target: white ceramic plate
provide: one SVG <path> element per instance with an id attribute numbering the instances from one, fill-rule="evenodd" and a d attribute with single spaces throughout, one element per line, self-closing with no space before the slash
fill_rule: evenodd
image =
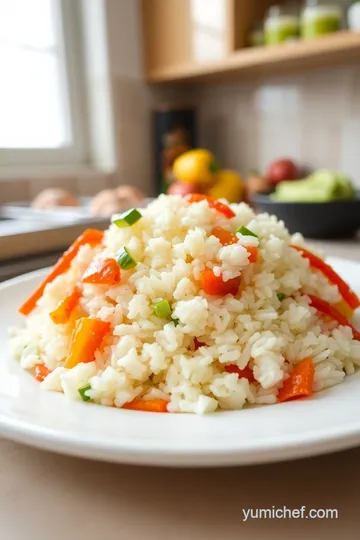
<path id="1" fill-rule="evenodd" d="M 20 442 L 56 452 L 116 462 L 168 466 L 221 466 L 258 463 L 303 457 L 348 448 L 360 444 L 360 373 L 346 378 L 345 382 L 329 390 L 316 394 L 313 399 L 268 406 L 255 407 L 236 412 L 222 412 L 202 417 L 182 414 L 160 414 L 121 410 L 68 400 L 64 395 L 40 390 L 38 383 L 12 359 L 8 350 L 7 327 L 21 324 L 21 317 L 16 314 L 17 308 L 44 275 L 44 270 L 20 277 L 0 285 L 0 434 Z M 331 263 L 356 290 L 360 291 L 360 264 L 333 258 Z"/>

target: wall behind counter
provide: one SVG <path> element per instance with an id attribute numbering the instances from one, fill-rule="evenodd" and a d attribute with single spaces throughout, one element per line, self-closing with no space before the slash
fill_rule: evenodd
<path id="1" fill-rule="evenodd" d="M 223 165 L 237 169 L 246 175 L 251 169 L 258 168 L 263 171 L 272 159 L 287 156 L 292 157 L 306 167 L 339 169 L 349 174 L 360 188 L 360 66 L 347 66 L 345 67 L 313 71 L 294 76 L 290 76 L 255 82 L 236 82 L 202 86 L 198 86 L 196 92 L 200 115 L 199 124 L 201 143 L 214 151 Z"/>

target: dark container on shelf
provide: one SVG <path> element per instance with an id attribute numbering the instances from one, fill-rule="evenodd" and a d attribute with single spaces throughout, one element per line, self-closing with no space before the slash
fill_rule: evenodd
<path id="1" fill-rule="evenodd" d="M 172 166 L 175 159 L 186 151 L 197 146 L 196 123 L 196 111 L 194 107 L 174 107 L 163 105 L 153 112 L 153 140 L 155 156 L 155 176 L 157 193 L 166 193 L 169 187 L 174 180 L 172 173 Z"/>

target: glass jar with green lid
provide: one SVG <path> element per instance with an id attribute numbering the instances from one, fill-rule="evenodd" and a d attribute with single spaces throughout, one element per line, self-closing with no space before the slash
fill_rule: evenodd
<path id="1" fill-rule="evenodd" d="M 301 16 L 301 37 L 304 39 L 312 39 L 327 34 L 339 31 L 342 27 L 343 11 L 339 3 L 329 1 L 317 0 L 307 0 Z"/>
<path id="2" fill-rule="evenodd" d="M 297 13 L 292 6 L 286 5 L 283 6 L 275 5 L 270 8 L 264 25 L 265 35 L 265 45 L 276 45 L 299 38 L 299 18 Z"/>
<path id="3" fill-rule="evenodd" d="M 263 23 L 259 21 L 257 21 L 254 25 L 249 35 L 248 43 L 250 47 L 260 46 L 264 45 L 265 41 L 264 34 L 264 30 Z"/>

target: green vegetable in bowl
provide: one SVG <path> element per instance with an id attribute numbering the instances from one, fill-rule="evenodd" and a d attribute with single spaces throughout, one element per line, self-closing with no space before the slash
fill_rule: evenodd
<path id="1" fill-rule="evenodd" d="M 273 200 L 281 202 L 329 202 L 337 200 L 350 200 L 355 199 L 356 195 L 354 188 L 350 179 L 345 174 L 328 170 L 319 170 L 303 180 L 283 182 L 279 183 L 276 188 L 275 193 L 270 196 Z"/>

